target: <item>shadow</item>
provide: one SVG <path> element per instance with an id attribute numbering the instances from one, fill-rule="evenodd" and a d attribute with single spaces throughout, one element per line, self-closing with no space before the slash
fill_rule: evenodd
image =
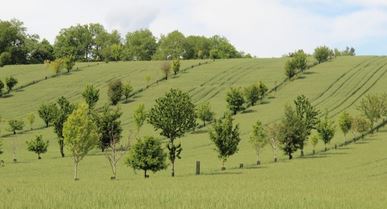
<path id="1" fill-rule="evenodd" d="M 315 155 L 306 155 L 302 157 L 297 158 L 300 159 L 302 160 L 303 159 L 317 159 L 329 157 L 326 155 L 317 154 Z"/>
<path id="2" fill-rule="evenodd" d="M 133 100 L 139 98 L 140 98 L 142 97 L 138 94 L 135 95 L 131 97 L 132 99 Z"/>
<path id="3" fill-rule="evenodd" d="M 193 134 L 201 134 L 206 133 L 209 131 L 205 130 L 200 129 L 202 130 L 197 130 L 190 132 Z"/>
<path id="4" fill-rule="evenodd" d="M 270 96 L 266 98 L 270 99 L 275 99 L 277 97 L 273 96 Z"/>
<path id="5" fill-rule="evenodd" d="M 263 105 L 271 103 L 270 102 L 266 100 L 265 101 L 261 101 L 258 105 Z"/>
<path id="6" fill-rule="evenodd" d="M 247 110 L 242 111 L 242 114 L 252 113 L 253 112 L 257 112 L 255 110 L 249 109 Z"/>
<path id="7" fill-rule="evenodd" d="M 308 75 L 313 74 L 317 74 L 317 72 L 311 71 L 306 71 L 302 74 Z"/>
<path id="8" fill-rule="evenodd" d="M 204 148 L 212 146 L 212 145 L 210 142 L 209 144 L 205 144 L 193 147 L 191 148 L 193 149 L 197 149 Z"/>
<path id="9" fill-rule="evenodd" d="M 207 173 L 203 173 L 200 175 L 209 176 L 224 175 L 238 175 L 243 173 L 239 171 L 240 172 L 234 171 L 230 172 L 226 170 L 227 171 L 222 171 L 224 172 L 220 171 Z"/>
<path id="10" fill-rule="evenodd" d="M 259 165 L 256 165 L 252 166 L 247 166 L 241 169 L 264 169 L 268 167 L 266 166 Z"/>
<path id="11" fill-rule="evenodd" d="M 370 142 L 364 141 L 357 141 L 353 144 L 368 144 Z"/>
<path id="12" fill-rule="evenodd" d="M 297 80 L 300 79 L 305 79 L 307 77 L 305 76 L 299 76 L 298 75 Z"/>
<path id="13" fill-rule="evenodd" d="M 0 97 L 1 98 L 8 98 L 14 96 L 11 94 L 7 94 Z"/>
<path id="14" fill-rule="evenodd" d="M 24 92 L 24 89 L 22 88 L 15 90 L 17 92 Z"/>

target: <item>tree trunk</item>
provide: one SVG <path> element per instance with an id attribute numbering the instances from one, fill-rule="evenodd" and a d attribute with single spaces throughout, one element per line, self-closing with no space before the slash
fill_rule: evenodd
<path id="1" fill-rule="evenodd" d="M 304 151 L 305 150 L 301 149 L 301 157 L 305 156 L 304 155 Z"/>
<path id="2" fill-rule="evenodd" d="M 38 153 L 38 160 L 42 159 L 41 158 L 40 153 Z"/>
<path id="3" fill-rule="evenodd" d="M 74 180 L 77 181 L 79 180 L 78 175 L 78 162 L 74 162 Z"/>
<path id="4" fill-rule="evenodd" d="M 290 161 L 293 157 L 291 152 L 288 152 L 289 159 Z"/>
<path id="5" fill-rule="evenodd" d="M 175 175 L 175 163 L 176 162 L 172 161 L 172 165 L 171 176 L 174 177 Z"/>
<path id="6" fill-rule="evenodd" d="M 62 159 L 63 158 L 65 157 L 64 150 L 64 140 L 65 139 L 61 138 L 59 140 L 60 151 Z"/>
<path id="7" fill-rule="evenodd" d="M 13 129 L 13 134 L 16 135 L 16 131 L 14 130 Z"/>
<path id="8" fill-rule="evenodd" d="M 149 176 L 147 174 L 147 170 L 145 168 L 144 173 L 144 178 L 149 178 Z"/>
<path id="9" fill-rule="evenodd" d="M 226 170 L 225 165 L 224 166 L 225 162 L 226 161 L 222 160 L 222 165 L 221 169 L 222 171 Z"/>
<path id="10" fill-rule="evenodd" d="M 325 151 L 327 151 L 327 147 L 325 142 Z"/>
<path id="11" fill-rule="evenodd" d="M 313 155 L 315 155 L 315 149 L 313 149 Z"/>

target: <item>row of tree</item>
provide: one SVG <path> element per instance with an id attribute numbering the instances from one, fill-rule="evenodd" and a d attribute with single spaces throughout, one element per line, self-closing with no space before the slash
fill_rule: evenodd
<path id="1" fill-rule="evenodd" d="M 4 83 L 1 79 L 0 82 L 0 97 L 4 95 L 9 94 L 11 92 L 18 82 L 18 80 L 12 76 L 8 77 L 7 77 Z M 6 91 L 3 90 L 6 88 Z"/>

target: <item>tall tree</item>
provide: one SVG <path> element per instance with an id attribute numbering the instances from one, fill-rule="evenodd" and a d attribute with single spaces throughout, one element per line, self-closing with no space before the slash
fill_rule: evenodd
<path id="1" fill-rule="evenodd" d="M 191 100 L 190 96 L 180 90 L 176 89 L 172 89 L 162 97 L 157 99 L 155 105 L 151 109 L 148 116 L 148 122 L 154 126 L 155 130 L 161 130 L 160 135 L 161 135 L 169 139 L 167 147 L 169 151 L 169 159 L 172 165 L 172 170 L 171 175 L 174 176 L 175 174 L 175 162 L 176 158 L 180 159 L 180 154 L 182 150 L 181 144 L 175 142 L 176 139 L 181 137 L 188 131 L 192 129 L 196 126 L 195 117 L 195 107 Z"/>
<path id="2" fill-rule="evenodd" d="M 151 60 L 152 57 L 156 51 L 157 47 L 156 39 L 153 35 L 151 31 L 147 29 L 143 29 L 133 32 L 131 32 L 126 35 L 126 39 L 125 46 L 127 52 L 128 60 Z"/>
<path id="3" fill-rule="evenodd" d="M 95 106 L 99 99 L 99 89 L 96 88 L 92 85 L 87 85 L 84 91 L 83 90 L 82 96 L 87 104 L 88 104 L 89 108 L 90 109 L 94 109 Z"/>
<path id="4" fill-rule="evenodd" d="M 293 153 L 299 149 L 301 143 L 300 143 L 303 133 L 302 121 L 300 119 L 297 115 L 297 112 L 290 106 L 286 106 L 285 109 L 285 114 L 280 127 L 280 142 L 282 146 L 283 151 L 288 155 L 290 161 L 293 157 Z"/>
<path id="5" fill-rule="evenodd" d="M 268 142 L 268 137 L 263 125 L 260 121 L 258 121 L 254 124 L 253 129 L 253 131 L 249 139 L 250 144 L 252 145 L 255 150 L 257 157 L 257 165 L 260 165 L 260 157 L 261 151 L 265 146 Z"/>
<path id="6" fill-rule="evenodd" d="M 181 32 L 177 31 L 173 31 L 165 36 L 161 36 L 160 41 L 159 39 L 158 47 L 154 56 L 155 59 L 165 60 L 166 59 L 175 59 L 186 56 L 185 55 L 186 42 L 185 37 Z"/>
<path id="7" fill-rule="evenodd" d="M 61 153 L 62 158 L 65 157 L 64 150 L 64 143 L 63 128 L 64 124 L 68 117 L 73 111 L 75 108 L 75 106 L 69 102 L 66 98 L 62 96 L 63 97 L 58 98 L 57 103 L 57 107 L 55 104 L 55 113 L 56 111 L 53 121 L 54 131 L 56 134 L 58 138 L 58 142 L 60 150 L 60 155 Z"/>
<path id="8" fill-rule="evenodd" d="M 277 163 L 278 159 L 277 157 L 280 144 L 281 132 L 281 124 L 277 123 L 272 123 L 274 124 L 271 124 L 266 127 L 266 131 L 268 139 L 269 139 L 268 142 L 270 145 L 272 149 L 273 155 L 273 159 L 275 163 L 276 161 Z"/>

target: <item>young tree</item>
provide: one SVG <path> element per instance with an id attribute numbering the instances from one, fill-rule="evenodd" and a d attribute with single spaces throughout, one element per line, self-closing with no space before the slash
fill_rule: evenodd
<path id="1" fill-rule="evenodd" d="M 226 100 L 228 104 L 228 108 L 232 111 L 233 115 L 238 114 L 236 113 L 242 110 L 243 110 L 243 105 L 245 102 L 243 95 L 240 89 L 241 88 L 231 88 L 229 92 L 227 93 Z"/>
<path id="2" fill-rule="evenodd" d="M 50 124 L 53 123 L 56 117 L 57 111 L 58 111 L 56 105 L 53 103 L 49 103 L 51 104 L 42 104 L 39 108 L 38 113 L 40 117 L 44 122 L 47 128 Z"/>
<path id="3" fill-rule="evenodd" d="M 87 85 L 85 89 L 82 94 L 82 96 L 87 104 L 88 104 L 89 108 L 90 109 L 94 109 L 95 106 L 99 99 L 99 89 L 97 89 L 92 85 Z"/>
<path id="4" fill-rule="evenodd" d="M 239 130 L 239 123 L 234 128 L 233 124 L 233 120 L 230 114 L 225 114 L 224 118 L 219 119 L 215 121 L 212 128 L 209 133 L 210 137 L 210 140 L 214 143 L 216 147 L 216 151 L 218 152 L 218 158 L 222 161 L 222 166 L 221 170 L 225 170 L 224 164 L 227 160 L 227 159 L 238 151 L 238 145 L 240 141 Z"/>
<path id="5" fill-rule="evenodd" d="M 75 60 L 73 56 L 67 56 L 62 59 L 63 61 L 63 66 L 67 71 L 67 73 L 71 73 L 70 72 L 73 68 L 75 64 Z"/>
<path id="6" fill-rule="evenodd" d="M 100 147 L 103 153 L 108 146 L 114 141 L 114 145 L 120 141 L 121 137 L 122 130 L 120 118 L 122 115 L 122 113 L 118 107 L 114 109 L 112 109 L 107 105 L 105 105 L 102 110 L 101 114 L 97 115 L 96 120 L 95 120 L 99 133 L 99 149 Z"/>
<path id="7" fill-rule="evenodd" d="M 208 103 L 204 103 L 199 106 L 198 107 L 196 110 L 196 114 L 199 119 L 203 121 L 203 126 L 206 126 L 206 122 L 210 122 L 213 121 L 215 113 L 212 111 L 211 110 L 210 104 L 207 102 Z"/>
<path id="8" fill-rule="evenodd" d="M 74 164 L 74 180 L 78 180 L 78 167 L 79 163 L 86 155 L 97 143 L 98 139 L 98 133 L 97 128 L 91 119 L 88 114 L 89 112 L 87 105 L 88 104 L 82 103 L 77 106 L 77 107 L 69 116 L 64 125 L 63 130 L 63 134 L 66 148 L 72 153 Z"/>
<path id="9" fill-rule="evenodd" d="M 250 86 L 244 88 L 244 94 L 246 101 L 248 101 L 252 107 L 253 106 L 254 106 L 259 99 L 260 97 L 260 89 L 258 85 L 254 84 Z"/>
<path id="10" fill-rule="evenodd" d="M 257 165 L 260 165 L 260 155 L 261 151 L 265 146 L 268 142 L 268 138 L 265 130 L 262 123 L 259 121 L 258 121 L 254 124 L 253 129 L 253 131 L 249 139 L 250 144 L 252 145 L 256 152 L 257 156 Z"/>
<path id="11" fill-rule="evenodd" d="M 53 73 L 59 74 L 62 70 L 64 67 L 64 59 L 60 58 L 58 58 L 53 61 L 49 62 L 48 67 L 53 71 L 55 72 Z"/>
<path id="12" fill-rule="evenodd" d="M 145 110 L 145 105 L 140 103 L 134 112 L 133 116 L 136 126 L 137 130 L 137 134 L 139 134 L 141 128 L 144 124 L 146 120 L 147 116 L 147 112 Z"/>
<path id="13" fill-rule="evenodd" d="M 147 173 L 148 170 L 155 172 L 167 168 L 166 159 L 166 153 L 164 153 L 160 140 L 158 140 L 152 137 L 146 137 L 143 139 L 138 140 L 129 153 L 129 157 L 126 161 L 126 164 L 136 170 L 144 170 L 144 177 L 147 178 L 150 176 Z"/>
<path id="14" fill-rule="evenodd" d="M 69 102 L 66 98 L 62 96 L 57 100 L 57 104 L 59 108 L 56 108 L 56 112 L 55 117 L 53 121 L 54 131 L 56 134 L 58 138 L 58 142 L 60 150 L 60 155 L 61 153 L 62 158 L 65 157 L 64 150 L 64 143 L 63 128 L 64 124 L 68 117 L 73 111 L 75 108 L 75 106 Z"/>
<path id="15" fill-rule="evenodd" d="M 340 128 L 344 135 L 345 142 L 347 141 L 346 134 L 351 130 L 352 126 L 352 118 L 347 112 L 343 112 L 339 117 L 338 123 Z"/>
<path id="16" fill-rule="evenodd" d="M 358 116 L 353 118 L 352 119 L 352 131 L 355 132 L 359 133 L 363 133 L 370 129 L 370 124 L 364 117 Z"/>
<path id="17" fill-rule="evenodd" d="M 371 130 L 374 126 L 375 122 L 377 122 L 382 116 L 384 114 L 385 108 L 384 100 L 379 95 L 373 94 L 368 94 L 361 100 L 359 105 L 357 106 L 358 110 L 362 112 L 362 113 L 369 121 Z"/>
<path id="18" fill-rule="evenodd" d="M 312 133 L 310 136 L 310 141 L 313 147 L 313 154 L 315 154 L 315 150 L 316 146 L 317 145 L 319 140 L 320 140 L 320 135 L 317 133 Z"/>
<path id="19" fill-rule="evenodd" d="M 324 143 L 326 152 L 327 148 L 326 146 L 331 140 L 334 136 L 335 132 L 335 127 L 334 122 L 329 120 L 328 118 L 328 114 L 325 114 L 325 115 L 324 119 L 322 119 L 317 127 L 317 131 L 321 139 Z"/>
<path id="20" fill-rule="evenodd" d="M 123 87 L 123 94 L 125 98 L 125 102 L 127 103 L 129 98 L 130 97 L 133 90 L 133 88 L 130 83 L 126 83 Z"/>
<path id="21" fill-rule="evenodd" d="M 170 72 L 171 68 L 171 64 L 167 61 L 164 61 L 161 66 L 161 70 L 164 75 L 165 80 L 169 80 L 168 79 Z"/>
<path id="22" fill-rule="evenodd" d="M 167 147 L 169 151 L 169 159 L 172 165 L 172 178 L 175 174 L 175 162 L 176 158 L 180 159 L 180 155 L 182 148 L 180 143 L 176 144 L 175 141 L 176 139 L 181 137 L 188 131 L 192 129 L 196 126 L 195 115 L 195 107 L 191 100 L 190 96 L 180 90 L 176 89 L 171 89 L 165 96 L 157 99 L 156 104 L 150 111 L 148 117 L 148 122 L 153 125 L 156 130 L 161 129 L 160 135 L 168 138 L 169 140 Z"/>
<path id="23" fill-rule="evenodd" d="M 262 103 L 262 101 L 265 97 L 267 92 L 268 92 L 268 89 L 266 85 L 265 85 L 261 80 L 258 85 L 259 91 L 259 99 Z"/>
<path id="24" fill-rule="evenodd" d="M 304 72 L 307 67 L 307 56 L 302 49 L 300 50 L 299 50 L 294 53 L 293 54 L 293 59 L 292 57 L 296 70 L 297 68 L 300 72 Z"/>
<path id="25" fill-rule="evenodd" d="M 5 86 L 3 82 L 3 81 L 0 80 L 0 97 L 3 96 L 3 90 Z"/>
<path id="26" fill-rule="evenodd" d="M 23 130 L 24 126 L 24 121 L 20 120 L 10 120 L 8 121 L 9 129 L 15 136 L 16 132 L 16 131 L 20 131 Z"/>
<path id="27" fill-rule="evenodd" d="M 19 81 L 15 78 L 11 76 L 9 77 L 7 77 L 5 81 L 7 88 L 7 93 L 9 94 L 11 90 L 15 87 L 18 82 Z"/>
<path id="28" fill-rule="evenodd" d="M 33 130 L 33 125 L 35 121 L 35 114 L 31 113 L 27 115 L 27 120 L 30 126 L 30 129 Z"/>
<path id="29" fill-rule="evenodd" d="M 289 80 L 293 78 L 296 74 L 297 73 L 296 70 L 296 63 L 292 60 L 294 59 L 292 59 L 288 60 L 285 64 L 285 74 Z"/>
<path id="30" fill-rule="evenodd" d="M 122 80 L 114 80 L 109 83 L 108 96 L 110 99 L 112 105 L 116 105 L 121 99 L 123 92 L 123 85 L 121 81 Z"/>
<path id="31" fill-rule="evenodd" d="M 281 131 L 281 125 L 277 123 L 274 123 L 266 127 L 266 132 L 269 139 L 268 142 L 270 145 L 272 149 L 274 162 L 277 162 L 278 158 L 277 157 L 278 152 L 280 143 Z"/>
<path id="32" fill-rule="evenodd" d="M 300 142 L 302 137 L 303 131 L 303 127 L 302 122 L 298 116 L 296 110 L 295 110 L 290 106 L 286 106 L 285 109 L 285 115 L 283 119 L 282 118 L 282 123 L 279 130 L 280 130 L 280 142 L 282 146 L 283 151 L 288 155 L 290 161 L 293 157 L 294 156 L 292 154 L 300 148 Z"/>
<path id="33" fill-rule="evenodd" d="M 33 140 L 28 141 L 26 142 L 27 144 L 28 151 L 34 152 L 38 155 L 38 159 L 41 159 L 41 157 L 40 155 L 47 152 L 47 148 L 49 144 L 49 141 L 44 141 L 42 135 L 38 136 L 35 136 L 37 137 Z"/>
<path id="34" fill-rule="evenodd" d="M 181 66 L 180 61 L 180 59 L 175 59 L 177 60 L 173 60 L 172 64 L 172 68 L 175 76 L 176 75 L 179 73 L 180 69 L 180 64 Z"/>
<path id="35" fill-rule="evenodd" d="M 329 60 L 333 52 L 332 51 L 332 50 L 325 46 L 320 46 L 322 47 L 317 47 L 314 51 L 314 56 L 316 60 L 317 60 L 319 64 L 323 62 L 325 62 Z"/>

